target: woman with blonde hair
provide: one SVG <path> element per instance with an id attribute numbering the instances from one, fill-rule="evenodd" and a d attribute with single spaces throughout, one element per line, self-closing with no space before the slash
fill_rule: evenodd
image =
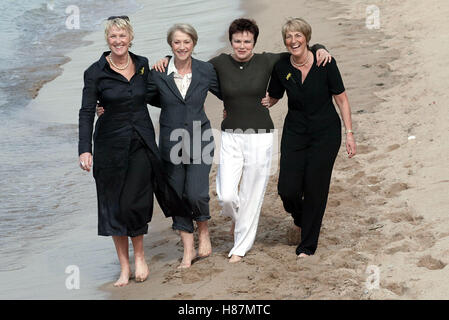
<path id="1" fill-rule="evenodd" d="M 121 275 L 114 285 L 120 287 L 126 285 L 132 276 L 129 260 L 128 237 L 130 237 L 134 248 L 135 268 L 135 278 L 137 282 L 145 281 L 150 273 L 145 258 L 143 244 L 143 235 L 147 233 L 148 225 L 152 218 L 154 193 L 166 216 L 177 214 L 189 214 L 183 209 L 184 205 L 166 180 L 155 139 L 154 129 L 148 112 L 147 103 L 148 96 L 147 85 L 150 75 L 148 60 L 129 51 L 134 37 L 133 29 L 127 16 L 114 16 L 107 19 L 105 30 L 105 37 L 110 50 L 106 52 L 84 72 L 84 84 L 81 108 L 79 112 L 79 163 L 82 170 L 90 171 L 93 165 L 93 174 L 96 183 L 98 206 L 98 234 L 102 236 L 112 236 L 121 266 Z M 101 116 L 95 124 L 95 131 L 92 135 L 97 100 L 105 110 L 105 115 Z M 94 144 L 94 152 L 92 157 L 92 137 Z"/>

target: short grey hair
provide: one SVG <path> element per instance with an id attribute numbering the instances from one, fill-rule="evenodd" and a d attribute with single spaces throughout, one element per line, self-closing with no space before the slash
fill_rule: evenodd
<path id="1" fill-rule="evenodd" d="M 171 27 L 170 28 L 167 32 L 167 42 L 171 47 L 174 33 L 177 31 L 180 31 L 188 35 L 192 39 L 194 46 L 197 44 L 198 39 L 198 35 L 194 27 L 189 24 L 182 23 L 184 24 L 176 24 Z"/>

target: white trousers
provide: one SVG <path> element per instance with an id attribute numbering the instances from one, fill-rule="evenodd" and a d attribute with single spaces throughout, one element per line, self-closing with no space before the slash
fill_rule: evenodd
<path id="1" fill-rule="evenodd" d="M 218 170 L 216 182 L 219 202 L 222 207 L 222 215 L 231 217 L 235 223 L 234 238 L 234 245 L 229 254 L 229 258 L 233 255 L 244 256 L 251 248 L 255 240 L 262 203 L 270 173 L 272 155 L 273 139 L 273 133 L 251 134 L 242 134 L 222 132 L 220 155 L 220 164 Z"/>

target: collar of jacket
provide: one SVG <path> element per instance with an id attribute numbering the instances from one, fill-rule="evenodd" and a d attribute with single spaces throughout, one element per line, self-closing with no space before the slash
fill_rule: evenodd
<path id="1" fill-rule="evenodd" d="M 199 73 L 199 63 L 196 59 L 192 57 L 192 67 L 191 65 L 192 73 L 192 79 L 189 87 L 186 94 L 185 99 L 183 99 L 175 83 L 174 78 L 174 73 L 168 74 L 167 75 L 168 69 L 166 67 L 165 76 L 166 77 L 162 77 L 167 83 L 173 92 L 180 100 L 184 102 L 188 100 L 192 93 L 198 85 L 199 83 L 199 77 L 202 77 Z M 174 58 L 170 56 L 169 56 L 168 57 L 170 60 Z"/>

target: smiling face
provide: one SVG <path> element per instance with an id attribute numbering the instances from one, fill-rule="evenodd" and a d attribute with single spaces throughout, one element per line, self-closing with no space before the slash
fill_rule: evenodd
<path id="1" fill-rule="evenodd" d="M 174 54 L 176 59 L 180 61 L 184 61 L 191 58 L 194 46 L 194 43 L 191 37 L 187 34 L 181 31 L 177 30 L 173 34 L 171 42 L 171 46 L 173 54 Z"/>
<path id="2" fill-rule="evenodd" d="M 298 57 L 298 58 L 303 56 L 307 51 L 307 46 L 308 44 L 305 35 L 299 31 L 287 31 L 285 35 L 285 44 L 287 49 L 293 56 Z"/>
<path id="3" fill-rule="evenodd" d="M 127 54 L 131 40 L 129 33 L 126 29 L 122 29 L 115 26 L 112 26 L 109 30 L 107 34 L 107 39 L 108 45 L 112 53 L 117 56 L 123 56 Z"/>
<path id="4" fill-rule="evenodd" d="M 254 47 L 254 36 L 251 32 L 246 31 L 242 32 L 237 32 L 232 34 L 232 38 L 231 43 L 234 53 L 236 60 L 243 62 L 248 61 L 252 56 L 253 51 Z"/>

